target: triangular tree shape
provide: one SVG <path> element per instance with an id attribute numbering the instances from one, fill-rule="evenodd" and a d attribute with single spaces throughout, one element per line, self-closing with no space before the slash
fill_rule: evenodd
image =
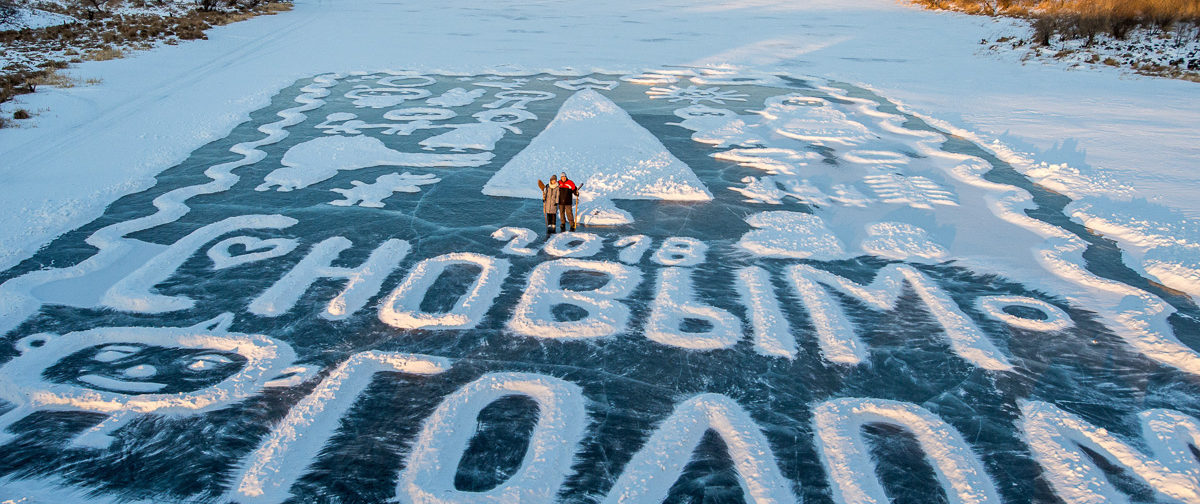
<path id="1" fill-rule="evenodd" d="M 650 132 L 634 121 L 630 115 L 609 99 L 593 89 L 583 89 L 567 99 L 547 127 L 493 176 L 484 187 L 483 193 L 489 195 L 540 198 L 541 194 L 536 182 L 565 171 L 581 188 L 581 195 L 588 199 L 658 199 L 680 201 L 710 201 L 712 195 L 687 164 L 677 158 Z"/>

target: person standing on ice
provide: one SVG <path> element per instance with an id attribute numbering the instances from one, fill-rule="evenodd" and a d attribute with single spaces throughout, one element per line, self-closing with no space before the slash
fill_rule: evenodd
<path id="1" fill-rule="evenodd" d="M 547 230 L 547 235 L 555 233 L 555 223 L 559 197 L 559 184 L 556 175 L 551 175 L 549 184 L 544 184 L 541 180 L 537 180 L 543 196 L 543 208 L 545 215 Z"/>
<path id="2" fill-rule="evenodd" d="M 575 216 L 572 206 L 574 202 L 574 198 L 577 194 L 578 190 L 574 182 L 569 179 L 564 170 L 561 174 L 559 181 L 558 211 L 560 220 L 560 230 L 565 231 L 569 223 L 570 231 L 575 231 L 576 227 Z"/>

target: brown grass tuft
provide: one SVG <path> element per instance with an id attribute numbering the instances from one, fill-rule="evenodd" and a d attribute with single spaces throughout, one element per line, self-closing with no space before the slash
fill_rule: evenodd
<path id="1" fill-rule="evenodd" d="M 104 61 L 122 58 L 124 54 L 121 50 L 111 47 L 105 47 L 88 52 L 84 58 L 85 60 L 96 61 Z"/>

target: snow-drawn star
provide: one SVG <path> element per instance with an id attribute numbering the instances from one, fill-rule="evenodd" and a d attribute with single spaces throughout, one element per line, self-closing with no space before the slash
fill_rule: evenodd
<path id="1" fill-rule="evenodd" d="M 664 98 L 671 102 L 688 101 L 692 104 L 697 104 L 704 100 L 723 105 L 726 101 L 745 101 L 749 95 L 733 90 L 726 90 L 722 91 L 719 87 L 703 88 L 693 85 L 683 88 L 674 85 L 667 87 L 654 87 L 645 92 L 652 99 Z"/>

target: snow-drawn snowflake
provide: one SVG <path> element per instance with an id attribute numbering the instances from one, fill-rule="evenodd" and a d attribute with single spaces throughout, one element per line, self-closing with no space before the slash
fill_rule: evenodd
<path id="1" fill-rule="evenodd" d="M 733 90 L 726 90 L 722 91 L 719 87 L 703 88 L 693 85 L 683 88 L 674 85 L 667 87 L 654 87 L 645 92 L 652 99 L 664 98 L 671 102 L 688 101 L 692 104 L 697 104 L 703 101 L 708 101 L 718 104 L 723 104 L 727 101 L 745 101 L 749 95 Z"/>

